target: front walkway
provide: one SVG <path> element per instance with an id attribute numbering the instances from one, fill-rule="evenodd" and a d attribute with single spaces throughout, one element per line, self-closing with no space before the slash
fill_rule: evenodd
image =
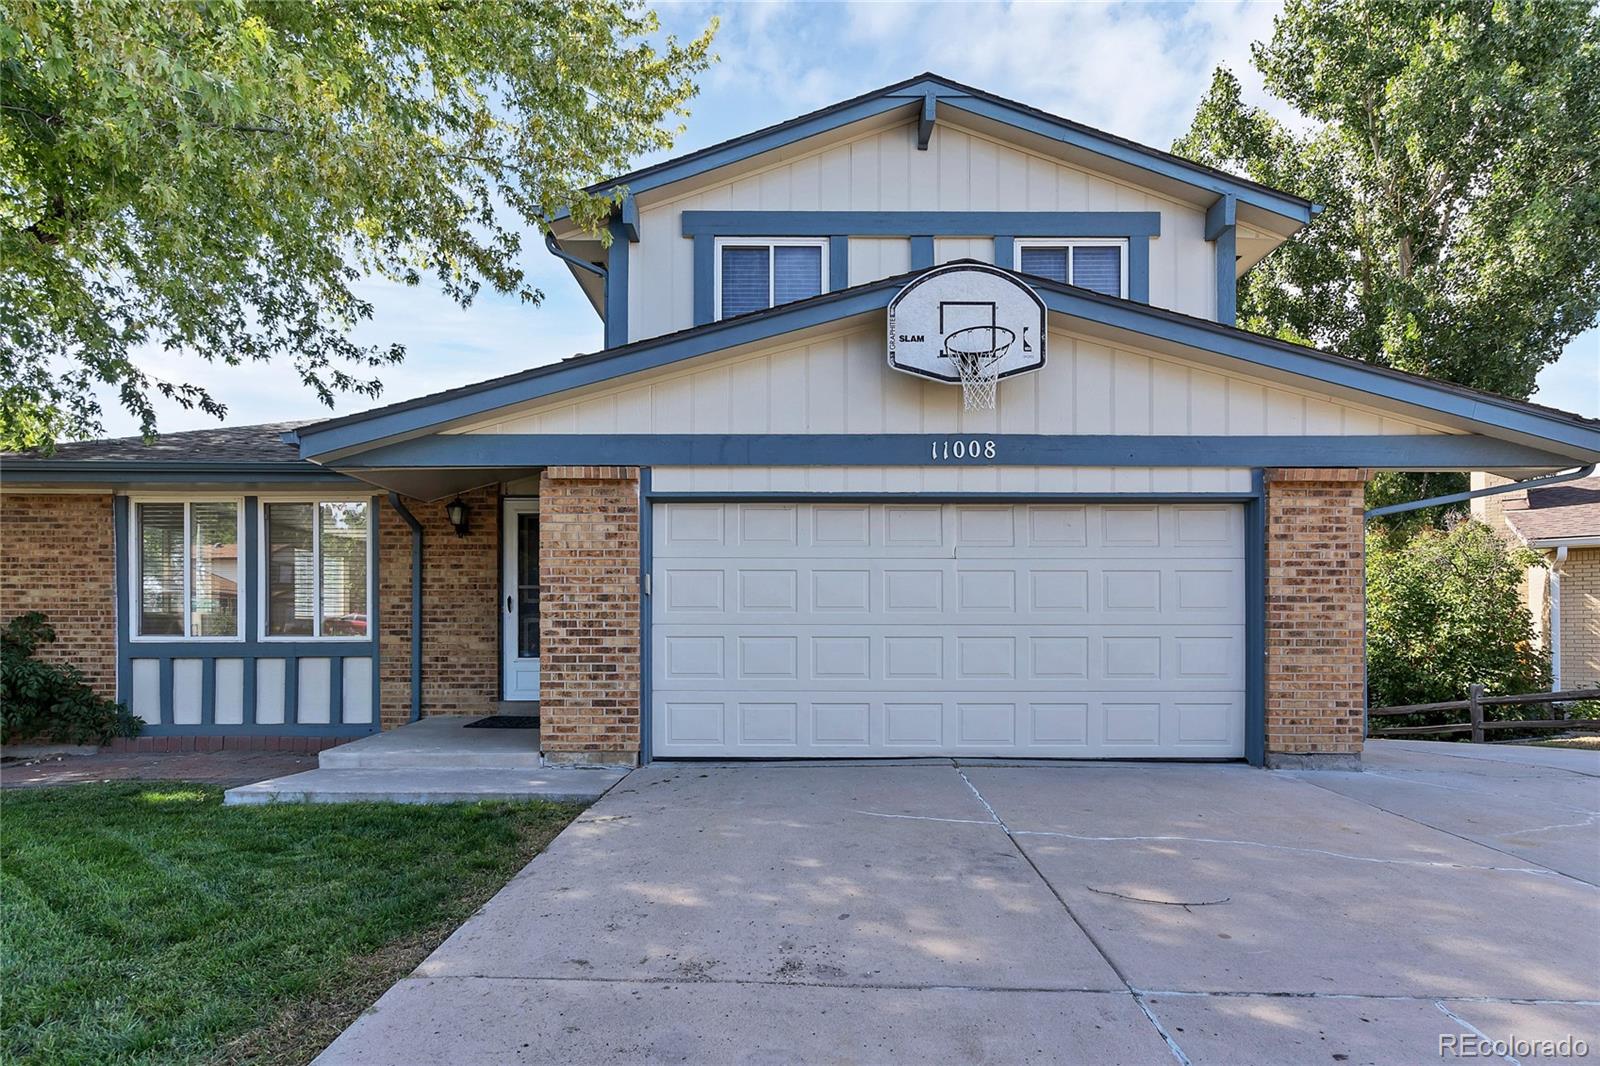
<path id="1" fill-rule="evenodd" d="M 225 750 L 212 752 L 133 753 L 108 751 L 84 755 L 51 756 L 5 763 L 0 769 L 0 784 L 7 788 L 28 788 L 123 780 L 180 780 L 229 787 L 312 769 L 317 765 L 317 755 L 266 751 Z"/>
<path id="2" fill-rule="evenodd" d="M 1270 773 L 1235 765 L 760 764 L 656 764 L 626 778 L 325 1052 L 322 1064 L 736 1061 L 1436 1062 L 1441 1038 L 1575 1036 L 1600 1049 L 1600 768 L 1590 756 L 1480 759 L 1373 743 L 1366 773 Z"/>

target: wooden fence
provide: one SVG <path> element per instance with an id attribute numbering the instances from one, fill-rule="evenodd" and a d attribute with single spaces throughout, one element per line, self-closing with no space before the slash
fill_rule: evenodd
<path id="1" fill-rule="evenodd" d="M 1485 696 L 1483 685 L 1470 685 L 1468 699 L 1435 703 L 1370 709 L 1367 716 L 1374 718 L 1465 710 L 1469 721 L 1417 726 L 1403 726 L 1381 729 L 1369 728 L 1369 737 L 1384 737 L 1433 734 L 1470 733 L 1471 742 L 1483 742 L 1486 731 L 1511 729 L 1534 730 L 1600 730 L 1600 719 L 1572 719 L 1564 717 L 1510 720 L 1484 720 L 1484 708 L 1493 706 L 1557 704 L 1600 699 L 1600 688 L 1596 688 L 1500 696 Z"/>

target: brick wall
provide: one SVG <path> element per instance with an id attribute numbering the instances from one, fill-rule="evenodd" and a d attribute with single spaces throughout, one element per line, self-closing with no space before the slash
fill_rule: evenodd
<path id="1" fill-rule="evenodd" d="M 541 743 L 548 762 L 635 763 L 640 749 L 640 516 L 637 468 L 607 467 L 556 467 L 545 470 L 540 484 L 541 676 Z"/>
<path id="2" fill-rule="evenodd" d="M 406 498 L 405 505 L 424 527 L 422 714 L 490 714 L 499 695 L 499 609 L 498 488 L 492 487 L 461 494 L 469 509 L 468 535 L 459 537 L 445 517 L 445 501 L 426 502 Z M 386 500 L 380 507 L 379 573 L 381 722 L 385 730 L 407 722 L 410 711 L 412 533 L 408 525 Z"/>
<path id="3" fill-rule="evenodd" d="M 115 537 L 112 498 L 109 494 L 20 494 L 0 493 L 0 624 L 28 610 L 44 611 L 57 633 L 57 641 L 40 649 L 40 658 L 76 665 L 96 691 L 109 698 L 115 697 L 116 675 Z"/>
<path id="4" fill-rule="evenodd" d="M 1562 568 L 1560 580 L 1561 611 L 1561 687 L 1567 689 L 1600 685 L 1600 548 L 1569 548 L 1567 560 Z"/>
<path id="5" fill-rule="evenodd" d="M 1267 471 L 1266 590 L 1266 744 L 1268 766 L 1357 766 L 1363 735 L 1364 682 L 1364 486 L 1368 472 L 1354 469 L 1298 469 Z"/>

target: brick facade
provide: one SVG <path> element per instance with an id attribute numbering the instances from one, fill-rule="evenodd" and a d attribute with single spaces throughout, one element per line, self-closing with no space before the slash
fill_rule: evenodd
<path id="1" fill-rule="evenodd" d="M 1600 548 L 1571 547 L 1560 575 L 1561 663 L 1560 683 L 1563 690 L 1600 686 Z"/>
<path id="2" fill-rule="evenodd" d="M 500 668 L 499 643 L 500 597 L 498 488 L 491 487 L 461 494 L 469 509 L 468 534 L 458 537 L 446 518 L 444 501 L 403 500 L 424 529 L 422 715 L 492 713 L 499 696 Z M 410 714 L 412 531 L 387 500 L 380 507 L 379 527 L 380 695 L 382 727 L 388 729 L 406 723 Z"/>
<path id="3" fill-rule="evenodd" d="M 641 726 L 640 513 L 638 469 L 619 467 L 553 467 L 545 470 L 540 483 L 541 679 L 541 740 L 546 760 L 557 763 L 636 763 L 640 749 Z"/>
<path id="4" fill-rule="evenodd" d="M 41 610 L 56 630 L 57 640 L 39 650 L 41 659 L 72 664 L 82 672 L 95 691 L 110 699 L 116 695 L 115 533 L 111 494 L 25 494 L 8 492 L 0 495 L 0 624 L 23 612 Z"/>
<path id="5" fill-rule="evenodd" d="M 1364 645 L 1364 487 L 1368 472 L 1354 469 L 1296 469 L 1267 471 L 1266 588 L 1266 746 L 1268 766 L 1358 766 L 1362 748 L 1365 694 Z"/>

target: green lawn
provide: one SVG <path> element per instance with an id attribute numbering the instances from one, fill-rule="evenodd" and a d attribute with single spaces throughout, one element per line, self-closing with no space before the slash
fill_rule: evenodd
<path id="1" fill-rule="evenodd" d="M 580 806 L 535 803 L 426 806 L 377 805 L 222 807 L 220 788 L 182 783 L 134 782 L 5 792 L 0 808 L 0 1059 L 6 1063 L 305 1062 L 471 913 L 582 810 Z"/>

